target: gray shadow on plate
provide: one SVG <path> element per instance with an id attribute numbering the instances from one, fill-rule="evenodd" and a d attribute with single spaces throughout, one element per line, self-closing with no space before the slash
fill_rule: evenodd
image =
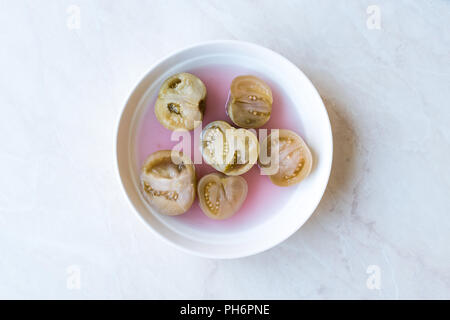
<path id="1" fill-rule="evenodd" d="M 284 242 L 262 253 L 248 257 L 230 260 L 214 261 L 216 268 L 220 266 L 237 272 L 243 270 L 263 270 L 265 274 L 278 274 L 278 283 L 265 283 L 264 278 L 246 279 L 246 281 L 262 283 L 266 290 L 256 291 L 251 291 L 255 298 L 266 299 L 277 299 L 281 297 L 273 287 L 290 288 L 284 295 L 291 298 L 318 298 L 327 296 L 327 287 L 316 275 L 311 274 L 311 266 L 318 268 L 333 269 L 333 266 L 323 265 L 323 260 L 326 261 L 325 256 L 337 249 L 336 234 L 330 232 L 336 225 L 336 219 L 338 226 L 348 213 L 342 211 L 349 207 L 340 205 L 345 196 L 354 193 L 357 159 L 356 155 L 358 144 L 357 136 L 350 120 L 350 116 L 345 114 L 345 108 L 336 103 L 335 99 L 322 96 L 325 105 L 329 116 L 332 128 L 334 149 L 333 154 L 333 163 L 328 185 L 323 197 L 314 213 L 301 228 Z M 303 287 L 301 283 L 316 283 L 307 289 Z M 305 273 L 301 277 L 302 269 Z"/>
<path id="2" fill-rule="evenodd" d="M 278 288 L 284 291 L 284 298 L 306 298 L 327 296 L 327 284 L 321 280 L 323 272 L 311 273 L 311 269 L 324 269 L 333 274 L 333 266 L 324 265 L 327 256 L 339 249 L 339 232 L 352 232 L 341 228 L 346 228 L 343 221 L 357 211 L 358 200 L 355 196 L 356 181 L 361 179 L 357 174 L 361 159 L 358 154 L 368 150 L 358 150 L 361 148 L 349 108 L 345 103 L 352 103 L 352 95 L 343 83 L 332 74 L 321 68 L 293 60 L 302 69 L 311 80 L 321 95 L 329 116 L 333 135 L 333 162 L 328 185 L 323 197 L 315 211 L 302 227 L 284 242 L 262 253 L 243 258 L 228 260 L 210 260 L 213 265 L 213 271 L 222 270 L 227 274 L 239 273 L 246 270 L 246 274 L 253 274 L 255 277 L 244 277 L 240 279 L 248 284 L 246 292 L 242 292 L 242 296 L 233 296 L 233 298 L 244 298 L 249 295 L 262 299 L 280 299 Z M 208 297 L 225 298 L 231 298 L 212 289 L 207 289 L 204 294 Z M 267 281 L 266 277 L 273 278 L 276 274 L 277 282 Z M 253 283 L 258 283 L 257 289 L 253 290 Z M 312 150 L 314 158 L 317 154 Z"/>
<path id="3" fill-rule="evenodd" d="M 214 270 L 223 268 L 232 273 L 247 270 L 256 277 L 252 278 L 244 277 L 249 284 L 248 288 L 252 288 L 251 283 L 256 282 L 266 290 L 252 290 L 248 289 L 254 298 L 267 299 L 280 299 L 277 288 L 285 290 L 285 297 L 296 298 L 327 297 L 326 283 L 321 281 L 322 273 L 312 274 L 311 267 L 318 268 L 324 268 L 333 274 L 333 266 L 324 265 L 327 255 L 339 249 L 339 233 L 341 229 L 342 221 L 356 212 L 358 200 L 355 196 L 355 190 L 358 186 L 355 181 L 361 179 L 357 175 L 360 157 L 361 148 L 351 115 L 345 101 L 351 101 L 352 95 L 343 84 L 330 73 L 319 67 L 312 66 L 304 61 L 296 61 L 292 59 L 306 74 L 312 81 L 321 95 L 329 116 L 333 135 L 333 162 L 328 185 L 321 201 L 313 214 L 299 230 L 282 243 L 264 252 L 248 257 L 229 260 L 213 260 Z M 266 281 L 266 277 L 273 277 L 277 274 L 277 282 Z M 353 200 L 348 203 L 348 198 L 353 196 Z M 311 286 L 302 286 L 309 283 Z"/>
<path id="4" fill-rule="evenodd" d="M 346 213 L 340 212 L 343 208 L 339 205 L 343 195 L 348 195 L 354 193 L 357 164 L 356 152 L 358 144 L 358 140 L 349 116 L 345 115 L 345 108 L 339 105 L 334 98 L 321 97 L 326 107 L 331 123 L 333 135 L 333 163 L 328 185 L 323 197 L 315 211 L 312 215 L 301 228 L 283 243 L 257 256 L 261 256 L 275 254 L 280 250 L 285 250 L 288 248 L 298 247 L 304 241 L 316 237 L 325 231 L 320 228 L 325 228 L 328 220 L 327 216 L 335 214 L 340 215 Z"/>
<path id="5" fill-rule="evenodd" d="M 317 224 L 313 222 L 317 219 L 321 220 L 330 214 L 339 213 L 335 211 L 343 209 L 338 205 L 343 195 L 353 194 L 354 190 L 357 167 L 356 150 L 357 152 L 358 139 L 351 121 L 345 113 L 345 108 L 339 105 L 335 99 L 329 98 L 322 96 L 322 99 L 326 107 L 330 120 L 333 136 L 333 160 L 331 172 L 328 184 L 322 199 L 315 211 L 302 227 L 285 242 L 288 246 L 302 239 L 302 231 L 306 231 L 305 233 L 307 237 L 312 235 Z"/>

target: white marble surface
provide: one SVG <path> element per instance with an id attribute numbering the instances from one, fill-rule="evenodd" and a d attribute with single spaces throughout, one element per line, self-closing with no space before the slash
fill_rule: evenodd
<path id="1" fill-rule="evenodd" d="M 450 1 L 428 1 L 349 1 L 140 1 L 16 1 L 0 0 L 0 298 L 337 298 L 450 298 Z M 258 43 L 278 51 L 299 66 L 313 81 L 326 103 L 333 126 L 335 146 L 334 165 L 328 189 L 315 214 L 296 234 L 280 245 L 264 253 L 244 259 L 221 261 L 203 259 L 183 253 L 156 238 L 131 210 L 116 177 L 114 148 L 116 124 L 124 103 L 134 86 L 156 60 L 176 49 L 198 42 L 213 39 L 238 39 Z M 380 29 L 368 29 L 366 8 L 375 4 L 380 10 Z M 372 265 L 379 266 L 380 288 L 367 287 L 367 268 Z M 80 10 L 80 24 L 77 30 L 76 9 Z"/>

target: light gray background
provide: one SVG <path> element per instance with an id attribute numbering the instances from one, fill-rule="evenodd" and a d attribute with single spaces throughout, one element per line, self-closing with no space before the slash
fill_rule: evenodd
<path id="1" fill-rule="evenodd" d="M 309 1 L 51 1 L 0 1 L 0 298 L 427 298 L 450 298 L 450 103 L 450 1 L 428 1 L 335 0 Z M 117 121 L 128 95 L 154 62 L 172 51 L 197 42 L 215 39 L 234 39 L 250 41 L 266 46 L 284 55 L 301 68 L 317 87 L 325 102 L 332 122 L 335 147 L 334 164 L 329 185 L 321 204 L 308 222 L 286 242 L 262 254 L 238 260 L 218 261 L 199 258 L 180 252 L 155 237 L 131 210 L 116 177 L 114 147 Z M 367 268 L 373 264 L 380 268 L 381 289 L 369 290 Z M 368 29 L 368 5 L 377 5 L 380 10 L 381 29 Z M 72 3 L 80 9 L 80 29 L 73 29 L 73 19 Z M 81 289 L 69 289 L 78 269 L 81 277 Z"/>

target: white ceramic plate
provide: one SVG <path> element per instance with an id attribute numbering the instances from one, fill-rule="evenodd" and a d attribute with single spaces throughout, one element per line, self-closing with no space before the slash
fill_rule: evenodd
<path id="1" fill-rule="evenodd" d="M 133 91 L 125 106 L 120 119 L 117 136 L 117 157 L 119 174 L 126 194 L 131 203 L 145 223 L 162 238 L 179 248 L 196 255 L 213 258 L 237 258 L 262 252 L 282 242 L 300 228 L 315 210 L 324 193 L 330 175 L 333 148 L 331 127 L 325 107 L 318 93 L 310 81 L 296 66 L 280 55 L 266 48 L 250 43 L 235 41 L 215 41 L 192 46 L 176 52 L 156 63 Z M 298 120 L 298 132 L 305 140 L 312 150 L 314 163 L 311 174 L 300 184 L 289 188 L 288 194 L 281 199 L 266 197 L 257 201 L 269 201 L 277 206 L 270 205 L 259 207 L 258 212 L 253 213 L 240 223 L 230 223 L 218 221 L 211 224 L 205 223 L 191 223 L 188 219 L 162 216 L 152 211 L 142 197 L 139 188 L 139 162 L 136 155 L 136 140 L 140 120 L 148 109 L 165 78 L 172 74 L 214 64 L 251 70 L 258 75 L 276 85 L 280 96 L 289 103 L 289 113 Z"/>

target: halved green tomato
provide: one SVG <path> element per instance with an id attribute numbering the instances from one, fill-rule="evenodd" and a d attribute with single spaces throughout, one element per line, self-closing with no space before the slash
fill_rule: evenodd
<path id="1" fill-rule="evenodd" d="M 246 76 L 237 76 L 232 82 L 230 89 L 229 98 L 227 104 L 227 112 L 233 123 L 240 127 L 247 128 L 257 128 L 263 126 L 270 118 L 273 100 L 271 89 L 264 81 L 254 76 L 248 75 Z"/>
<path id="2" fill-rule="evenodd" d="M 230 217 L 236 213 L 245 201 L 248 190 L 248 186 L 246 181 L 243 177 L 235 176 L 230 177 L 220 173 L 212 173 L 201 178 L 198 184 L 198 194 L 200 206 L 205 215 L 213 219 L 225 219 Z"/>
<path id="3" fill-rule="evenodd" d="M 204 160 L 215 169 L 227 175 L 240 175 L 248 171 L 257 161 L 259 149 L 259 144 L 256 135 L 251 131 L 244 129 L 237 129 L 223 121 L 214 121 L 207 125 L 203 130 L 201 136 L 201 150 Z"/>
<path id="4" fill-rule="evenodd" d="M 179 215 L 187 211 L 191 206 L 195 198 L 196 188 L 196 181 L 195 168 L 190 159 L 185 156 L 180 152 L 168 150 L 161 150 L 150 155 L 146 160 L 142 168 L 140 177 L 143 194 L 145 198 L 152 208 L 159 213 L 167 215 Z"/>
<path id="5" fill-rule="evenodd" d="M 170 130 L 182 129 L 191 130 L 198 126 L 202 121 L 206 103 L 206 88 L 203 82 L 197 77 L 188 73 L 180 73 L 172 76 L 165 80 L 160 89 L 157 100 L 155 104 L 155 114 L 159 122 L 165 127 Z"/>
<path id="6" fill-rule="evenodd" d="M 309 175 L 312 167 L 312 155 L 310 150 L 302 138 L 294 132 L 286 129 L 279 130 L 278 139 L 276 139 L 273 133 L 266 138 L 261 144 L 259 158 L 259 164 L 261 168 L 262 174 L 268 174 L 273 184 L 280 186 L 290 186 L 299 183 Z"/>

